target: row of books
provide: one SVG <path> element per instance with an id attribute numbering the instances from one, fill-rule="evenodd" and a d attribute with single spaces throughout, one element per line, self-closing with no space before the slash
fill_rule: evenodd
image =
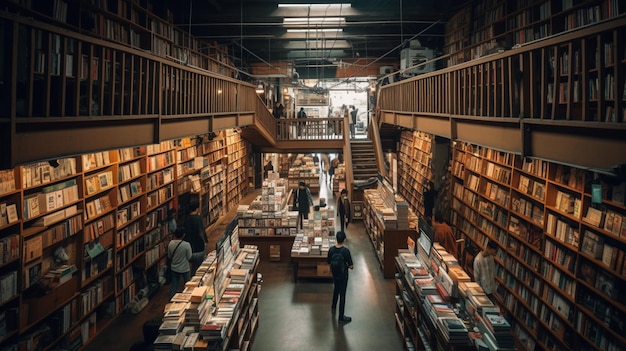
<path id="1" fill-rule="evenodd" d="M 226 271 L 216 272 L 218 265 L 215 252 L 209 253 L 190 281 L 186 283 L 183 291 L 174 295 L 169 303 L 164 307 L 164 318 L 159 330 L 159 334 L 154 343 L 155 350 L 214 350 L 219 349 L 229 336 L 228 331 L 232 323 L 236 322 L 246 294 L 249 288 L 254 286 L 250 284 L 251 275 L 258 260 L 258 249 L 254 246 L 247 246 L 239 249 L 235 257 L 229 265 L 222 268 Z M 222 281 L 220 277 L 224 277 L 223 288 L 218 287 Z"/>
<path id="2" fill-rule="evenodd" d="M 15 172 L 12 170 L 3 170 L 5 171 L 0 171 L 0 195 L 8 193 L 16 190 L 15 181 Z"/>

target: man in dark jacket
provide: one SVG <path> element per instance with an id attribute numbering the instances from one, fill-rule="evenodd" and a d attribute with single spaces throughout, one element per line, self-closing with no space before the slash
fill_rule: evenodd
<path id="1" fill-rule="evenodd" d="M 340 219 L 340 225 L 342 233 L 347 228 L 350 220 L 351 208 L 350 202 L 348 197 L 348 193 L 347 189 L 342 189 L 340 194 L 340 198 L 338 200 L 338 216 Z"/>
<path id="2" fill-rule="evenodd" d="M 339 298 L 339 312 L 338 321 L 341 323 L 346 323 L 351 322 L 352 318 L 344 314 L 345 310 L 345 298 L 348 280 L 348 269 L 353 269 L 353 263 L 349 249 L 343 245 L 346 238 L 346 234 L 342 231 L 336 232 L 336 245 L 330 248 L 328 252 L 327 261 L 331 266 L 331 271 L 333 275 L 334 288 L 333 293 L 333 298 L 331 308 L 334 315 L 337 305 L 337 301 Z M 332 267 L 338 264 L 346 266 L 340 269 Z"/>
<path id="3" fill-rule="evenodd" d="M 303 181 L 300 181 L 298 188 L 294 193 L 293 207 L 299 212 L 298 219 L 300 229 L 303 229 L 303 220 L 308 219 L 308 215 L 310 211 L 310 208 L 313 204 L 313 199 L 309 189 Z"/>

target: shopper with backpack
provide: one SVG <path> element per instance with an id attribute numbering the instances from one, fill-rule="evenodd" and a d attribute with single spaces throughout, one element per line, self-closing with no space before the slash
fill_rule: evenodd
<path id="1" fill-rule="evenodd" d="M 339 312 L 338 321 L 341 323 L 346 323 L 351 322 L 352 318 L 344 314 L 345 308 L 345 302 L 348 279 L 348 269 L 353 269 L 353 263 L 349 249 L 343 245 L 347 235 L 342 231 L 336 232 L 336 245 L 330 248 L 328 252 L 327 261 L 330 265 L 331 271 L 333 278 L 334 285 L 332 305 L 331 307 L 334 316 L 337 305 L 337 301 L 339 298 Z"/>

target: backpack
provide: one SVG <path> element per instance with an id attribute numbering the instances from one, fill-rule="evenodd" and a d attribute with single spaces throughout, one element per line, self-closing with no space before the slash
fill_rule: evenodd
<path id="1" fill-rule="evenodd" d="M 347 276 L 347 267 L 343 253 L 343 249 L 335 249 L 331 257 L 330 266 L 332 274 L 335 279 L 343 278 Z"/>

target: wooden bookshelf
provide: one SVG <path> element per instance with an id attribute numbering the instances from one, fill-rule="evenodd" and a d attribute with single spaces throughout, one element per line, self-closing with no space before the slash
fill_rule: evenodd
<path id="1" fill-rule="evenodd" d="M 423 195 L 428 183 L 433 181 L 433 169 L 431 161 L 433 154 L 434 135 L 421 132 L 402 132 L 400 138 L 399 162 L 400 161 L 398 176 L 399 176 L 399 192 L 408 202 L 412 207 L 413 211 L 424 216 L 424 197 Z"/>
<path id="2" fill-rule="evenodd" d="M 407 228 L 398 228 L 396 223 L 389 221 L 383 213 L 386 208 L 388 211 L 395 208 L 395 197 L 393 193 L 389 192 L 389 187 L 379 184 L 378 189 L 365 189 L 364 194 L 363 219 L 366 231 L 375 250 L 380 265 L 385 278 L 392 278 L 395 272 L 395 266 L 394 261 L 399 249 L 407 247 L 407 242 L 409 239 L 415 242 L 417 238 L 416 222 L 417 218 L 408 214 L 406 219 L 408 226 Z"/>
<path id="3" fill-rule="evenodd" d="M 471 253 L 466 262 L 466 269 L 471 273 L 472 255 L 485 247 L 488 239 L 495 239 L 500 246 L 496 261 L 500 286 L 497 293 L 499 302 L 509 311 L 519 343 L 527 350 L 580 347 L 591 350 L 622 349 L 626 342 L 616 322 L 626 317 L 622 290 L 626 279 L 624 228 L 623 220 L 626 215 L 624 200 L 625 183 L 593 172 L 559 164 L 520 156 L 466 143 L 457 142 L 454 148 L 452 174 L 452 221 L 468 246 L 466 252 Z M 592 203 L 593 191 L 600 200 Z"/>
<path id="4" fill-rule="evenodd" d="M 594 0 L 590 1 L 576 0 L 551 0 L 511 1 L 483 0 L 466 6 L 451 18 L 446 27 L 446 43 L 444 47 L 445 52 L 451 55 L 448 61 L 448 66 L 454 65 L 490 54 L 530 43 L 574 29 L 590 25 L 612 18 L 623 15 L 626 11 L 617 0 Z"/>
<path id="5" fill-rule="evenodd" d="M 226 197 L 224 209 L 227 212 L 236 207 L 248 190 L 247 166 L 248 164 L 248 146 L 246 141 L 241 138 L 241 134 L 236 130 L 228 130 L 225 135 L 226 141 L 226 160 L 227 158 L 226 172 L 228 172 L 226 191 Z"/>
<path id="6" fill-rule="evenodd" d="M 0 279 L 3 284 L 0 302 L 4 316 L 17 322 L 7 324 L 6 337 L 0 340 L 1 347 L 31 342 L 35 345 L 45 339 L 49 341 L 42 349 L 84 346 L 128 306 L 138 291 L 146 287 L 148 282 L 156 282 L 165 260 L 166 247 L 171 235 L 165 222 L 168 209 L 177 207 L 180 181 L 190 173 L 177 174 L 185 158 L 177 159 L 178 155 L 189 155 L 195 137 L 142 146 L 91 153 L 50 162 L 39 162 L 0 172 Z M 205 183 L 223 183 L 225 178 L 211 169 L 225 160 L 225 139 L 213 139 L 198 146 L 205 167 L 197 170 L 199 175 L 206 168 Z M 214 222 L 220 214 L 225 192 L 213 190 L 219 202 L 207 201 L 205 208 Z M 245 174 L 246 163 L 231 164 L 233 172 Z M 71 266 L 70 274 L 50 273 L 63 265 Z M 55 261 L 61 247 L 69 257 L 66 262 Z M 240 188 L 234 188 L 232 198 L 241 198 L 242 194 L 235 194 Z M 245 147 L 239 159 L 247 159 Z M 208 191 L 219 184 L 210 184 Z"/>

